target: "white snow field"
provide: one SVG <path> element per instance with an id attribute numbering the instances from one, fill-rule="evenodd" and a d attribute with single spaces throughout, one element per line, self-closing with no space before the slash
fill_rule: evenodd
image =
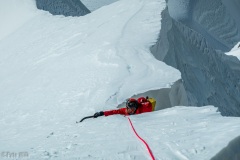
<path id="1" fill-rule="evenodd" d="M 39 11 L 35 8 L 30 9 L 28 14 L 18 16 L 20 11 L 26 11 L 33 1 L 29 0 L 23 0 L 26 4 L 12 10 L 11 16 L 17 17 L 21 24 L 16 24 L 15 28 L 9 29 L 5 27 L 0 30 L 8 30 L 8 36 L 4 36 L 1 31 L 0 52 L 0 144 L 1 160 L 12 159 L 46 160 L 50 159 L 75 160 L 83 159 L 126 160 L 141 160 L 150 159 L 146 148 L 135 136 L 129 125 L 127 118 L 119 115 L 86 120 L 78 124 L 74 123 L 86 116 L 93 115 L 96 111 L 114 109 L 126 99 L 134 95 L 148 91 L 164 88 L 170 88 L 172 84 L 181 78 L 179 71 L 154 58 L 148 48 L 156 42 L 161 26 L 161 12 L 166 6 L 165 0 L 121 0 L 99 9 L 84 17 L 74 17 L 54 16 L 44 11 Z M 226 146 L 228 142 L 239 135 L 240 125 L 240 118 L 232 117 L 222 117 L 214 106 L 196 107 L 177 106 L 175 107 L 144 114 L 131 116 L 133 124 L 140 136 L 148 142 L 156 159 L 163 160 L 200 160 L 209 159 Z M 12 9 L 10 4 L 1 1 L 0 5 Z M 11 0 L 13 5 L 20 0 Z M 6 17 L 10 26 L 12 21 Z"/>

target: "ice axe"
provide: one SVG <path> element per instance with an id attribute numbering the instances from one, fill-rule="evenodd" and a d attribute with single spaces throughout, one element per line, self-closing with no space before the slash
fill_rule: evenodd
<path id="1" fill-rule="evenodd" d="M 76 123 L 79 123 L 85 120 L 86 119 L 91 118 L 95 118 L 94 115 L 92 116 L 88 116 L 83 118 L 79 121 L 76 121 Z"/>

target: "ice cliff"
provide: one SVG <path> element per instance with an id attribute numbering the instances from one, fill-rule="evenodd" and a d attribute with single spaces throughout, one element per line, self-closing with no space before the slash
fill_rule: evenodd
<path id="1" fill-rule="evenodd" d="M 218 108 L 222 115 L 229 116 L 240 116 L 240 61 L 235 57 L 224 54 L 240 41 L 240 22 L 238 16 L 240 13 L 239 7 L 240 5 L 240 1 L 228 1 L 226 0 L 218 1 L 200 0 L 202 1 L 186 0 L 167 0 L 167 7 L 162 13 L 162 25 L 158 40 L 158 41 L 151 49 L 154 56 L 158 59 L 180 70 L 182 75 L 183 85 L 186 90 L 188 105 L 204 106 L 205 105 L 213 105 Z"/>

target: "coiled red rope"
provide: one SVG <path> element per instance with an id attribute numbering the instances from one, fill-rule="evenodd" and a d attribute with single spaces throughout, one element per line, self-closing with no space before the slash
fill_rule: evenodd
<path id="1" fill-rule="evenodd" d="M 140 137 L 133 126 L 133 125 L 129 117 L 127 117 L 130 124 L 132 128 L 132 129 L 137 137 L 144 143 L 149 153 L 152 160 L 155 160 L 155 158 L 149 146 L 145 140 Z"/>

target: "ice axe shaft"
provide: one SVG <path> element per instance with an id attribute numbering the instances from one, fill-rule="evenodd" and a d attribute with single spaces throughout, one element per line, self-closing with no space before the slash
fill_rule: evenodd
<path id="1" fill-rule="evenodd" d="M 81 119 L 82 120 L 75 122 L 78 123 L 79 123 L 85 120 L 86 119 L 90 118 L 94 118 L 94 116 L 88 116 Z"/>

